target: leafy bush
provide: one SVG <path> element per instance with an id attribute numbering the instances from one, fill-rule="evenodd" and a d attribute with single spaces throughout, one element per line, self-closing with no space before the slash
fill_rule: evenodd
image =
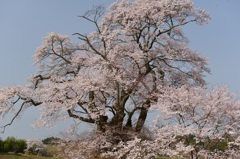
<path id="1" fill-rule="evenodd" d="M 0 139 L 0 152 L 8 152 L 23 153 L 24 151 L 27 147 L 26 141 L 22 139 L 17 139 L 13 137 L 8 137 L 8 139 L 7 137 L 5 141 L 4 139 L 4 141 Z"/>

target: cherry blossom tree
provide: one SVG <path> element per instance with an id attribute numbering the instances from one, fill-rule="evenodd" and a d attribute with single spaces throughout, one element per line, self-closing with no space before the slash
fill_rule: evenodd
<path id="1" fill-rule="evenodd" d="M 239 122 L 237 112 L 239 112 L 239 102 L 235 102 L 225 89 L 221 89 L 208 93 L 205 86 L 204 74 L 211 72 L 207 66 L 207 58 L 202 56 L 197 52 L 190 49 L 181 27 L 194 22 L 201 25 L 206 24 L 211 17 L 202 9 L 195 9 L 192 0 L 141 0 L 131 1 L 124 0 L 113 3 L 106 11 L 101 5 L 88 11 L 81 17 L 95 26 L 96 30 L 88 34 L 74 33 L 79 39 L 81 43 L 73 43 L 68 36 L 55 33 L 49 33 L 35 53 L 34 62 L 38 69 L 35 75 L 29 78 L 29 84 L 21 86 L 5 87 L 0 90 L 0 109 L 2 118 L 12 110 L 16 112 L 9 124 L 3 126 L 3 130 L 9 125 L 28 107 L 40 107 L 43 112 L 35 124 L 36 127 L 51 126 L 65 119 L 72 118 L 77 121 L 96 125 L 96 131 L 107 138 L 105 143 L 112 146 L 105 149 L 104 155 L 125 156 L 138 155 L 132 158 L 140 158 L 144 155 L 155 156 L 160 154 L 173 155 L 180 151 L 192 152 L 196 154 L 200 152 L 192 145 L 177 140 L 178 136 L 194 134 L 197 143 L 208 137 L 219 136 L 232 132 L 238 133 L 238 128 L 234 126 Z M 148 142 L 139 138 L 144 126 L 149 110 L 154 110 L 159 113 L 158 127 L 152 126 L 153 140 L 150 136 Z M 139 146 L 134 147 L 137 142 Z M 181 144 L 185 146 L 176 147 Z M 114 149 L 122 149 L 117 151 Z"/>
<path id="2" fill-rule="evenodd" d="M 205 88 L 197 87 L 191 87 L 183 86 L 180 88 L 166 88 L 163 94 L 159 96 L 161 100 L 156 105 L 151 108 L 157 109 L 162 113 L 158 118 L 160 122 L 160 127 L 171 126 L 169 131 L 174 131 L 174 136 L 173 141 L 181 145 L 178 147 L 173 147 L 177 149 L 175 150 L 186 152 L 191 152 L 192 158 L 197 158 L 202 155 L 210 152 L 208 149 L 209 145 L 213 145 L 215 147 L 215 151 L 221 151 L 222 155 L 229 155 L 227 146 L 225 150 L 218 149 L 217 145 L 221 142 L 224 142 L 230 146 L 231 140 L 235 143 L 239 143 L 235 140 L 239 135 L 240 126 L 239 128 L 240 120 L 240 101 L 236 99 L 235 95 L 229 92 L 227 88 L 224 87 L 216 88 L 211 91 L 206 90 Z M 193 140 L 191 142 L 189 134 L 191 135 Z M 161 107 L 158 105 L 165 105 Z M 235 153 L 240 151 L 238 149 Z M 155 130 L 159 131 L 158 129 Z"/>
<path id="3" fill-rule="evenodd" d="M 150 127 L 149 125 L 150 132 L 144 134 L 144 136 L 136 135 L 130 140 L 125 141 L 123 140 L 115 144 L 112 141 L 107 134 L 102 134 L 94 135 L 92 134 L 73 135 L 72 138 L 63 143 L 62 149 L 64 153 L 65 157 L 73 158 L 73 156 L 82 156 L 82 158 L 87 155 L 99 156 L 111 158 L 156 158 L 161 155 L 168 156 L 181 157 L 182 154 L 189 154 L 192 159 L 196 159 L 202 157 L 209 158 L 212 154 L 222 158 L 228 158 L 234 155 L 239 155 L 240 149 L 239 150 L 240 110 L 240 101 L 236 99 L 235 95 L 229 92 L 227 88 L 224 87 L 216 88 L 211 91 L 201 87 L 191 87 L 183 86 L 178 88 L 168 87 L 164 87 L 164 93 L 158 95 L 158 101 L 153 104 L 150 109 L 155 111 L 157 110 L 160 112 Z M 219 148 L 219 143 L 227 144 L 224 150 Z M 69 137 L 69 134 L 63 137 L 65 138 Z M 215 149 L 209 149 L 210 145 Z M 76 142 L 68 142 L 70 141 L 78 141 Z"/>

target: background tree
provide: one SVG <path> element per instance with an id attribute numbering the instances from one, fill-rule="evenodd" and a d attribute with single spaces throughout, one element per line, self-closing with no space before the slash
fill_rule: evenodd
<path id="1" fill-rule="evenodd" d="M 18 139 L 16 143 L 16 147 L 17 151 L 15 152 L 20 153 L 24 153 L 24 151 L 27 147 L 27 145 L 26 141 L 22 139 Z"/>
<path id="2" fill-rule="evenodd" d="M 48 137 L 42 140 L 42 142 L 43 144 L 48 145 L 57 145 L 61 139 L 56 137 Z"/>
<path id="3" fill-rule="evenodd" d="M 4 152 L 4 142 L 1 138 L 0 141 L 0 152 Z"/>
<path id="4" fill-rule="evenodd" d="M 158 118 L 158 122 L 160 125 L 155 130 L 160 132 L 155 133 L 161 135 L 161 129 L 163 126 L 165 130 L 168 126 L 170 131 L 174 132 L 174 136 L 172 140 L 176 145 L 180 144 L 179 146 L 173 148 L 179 148 L 179 151 L 190 152 L 193 158 L 198 158 L 202 155 L 211 152 L 221 152 L 222 157 L 227 157 L 224 155 L 228 155 L 229 145 L 231 142 L 236 140 L 240 132 L 240 101 L 236 99 L 235 95 L 229 92 L 227 88 L 224 87 L 216 88 L 211 91 L 206 90 L 205 88 L 197 87 L 191 87 L 183 86 L 180 88 L 166 88 L 165 93 L 160 95 L 161 99 L 154 109 L 158 109 L 162 114 Z M 181 140 L 177 140 L 180 136 Z M 162 104 L 162 107 L 157 106 Z"/>
<path id="5" fill-rule="evenodd" d="M 8 137 L 4 142 L 4 152 L 14 152 L 15 148 L 16 139 L 13 137 Z"/>
<path id="6" fill-rule="evenodd" d="M 24 151 L 27 147 L 26 141 L 22 139 L 17 139 L 13 137 L 9 137 L 7 138 L 1 143 L 2 145 L 1 144 L 2 148 L 1 146 L 1 152 L 8 152 L 23 153 Z"/>

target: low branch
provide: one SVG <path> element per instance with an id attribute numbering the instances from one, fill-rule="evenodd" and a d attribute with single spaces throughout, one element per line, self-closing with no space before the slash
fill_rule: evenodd
<path id="1" fill-rule="evenodd" d="M 81 121 L 89 123 L 95 123 L 95 121 L 93 119 L 81 117 L 72 113 L 73 112 L 69 109 L 70 110 L 67 110 L 69 117 L 70 117 L 81 120 Z"/>
<path id="2" fill-rule="evenodd" d="M 46 80 L 52 78 L 50 76 L 46 77 L 45 77 L 41 75 L 38 75 L 33 78 L 36 79 L 34 86 L 34 89 L 36 89 L 40 81 Z"/>
<path id="3" fill-rule="evenodd" d="M 3 131 L 0 133 L 4 133 L 7 126 L 10 126 L 17 117 L 18 117 L 22 110 L 24 106 L 27 102 L 25 102 L 27 101 L 23 102 L 21 106 L 20 107 L 20 108 L 12 119 L 9 123 L 1 127 L 2 129 L 3 127 Z"/>

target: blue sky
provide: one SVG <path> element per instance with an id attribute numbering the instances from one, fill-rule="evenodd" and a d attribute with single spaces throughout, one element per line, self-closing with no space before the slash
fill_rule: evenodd
<path id="1" fill-rule="evenodd" d="M 33 65 L 33 56 L 37 47 L 41 45 L 42 39 L 50 32 L 56 32 L 70 35 L 76 32 L 90 32 L 93 27 L 76 16 L 83 14 L 86 10 L 91 8 L 94 4 L 101 4 L 108 5 L 114 2 L 114 0 L 73 0 L 69 1 L 65 0 L 40 0 L 36 1 L 30 0 L 0 0 L 0 87 L 23 84 L 27 83 L 27 78 L 37 70 Z M 231 91 L 240 94 L 240 39 L 239 41 L 240 33 L 240 9 L 240 0 L 194 0 L 196 7 L 200 7 L 208 11 L 212 18 L 208 25 L 200 26 L 192 24 L 184 28 L 186 35 L 189 39 L 191 48 L 200 52 L 205 56 L 209 57 L 209 66 L 212 71 L 211 75 L 207 75 L 206 79 L 210 87 L 223 85 L 229 87 Z M 43 138 L 58 134 L 59 131 L 65 130 L 69 122 L 64 123 L 53 129 L 34 129 L 30 126 L 39 115 L 37 109 L 30 108 L 11 126 L 7 128 L 4 134 L 0 134 L 0 137 L 4 138 L 7 136 L 14 136 L 18 138 L 31 138 L 38 137 Z M 0 120 L 0 126 L 1 124 L 7 120 Z"/>

